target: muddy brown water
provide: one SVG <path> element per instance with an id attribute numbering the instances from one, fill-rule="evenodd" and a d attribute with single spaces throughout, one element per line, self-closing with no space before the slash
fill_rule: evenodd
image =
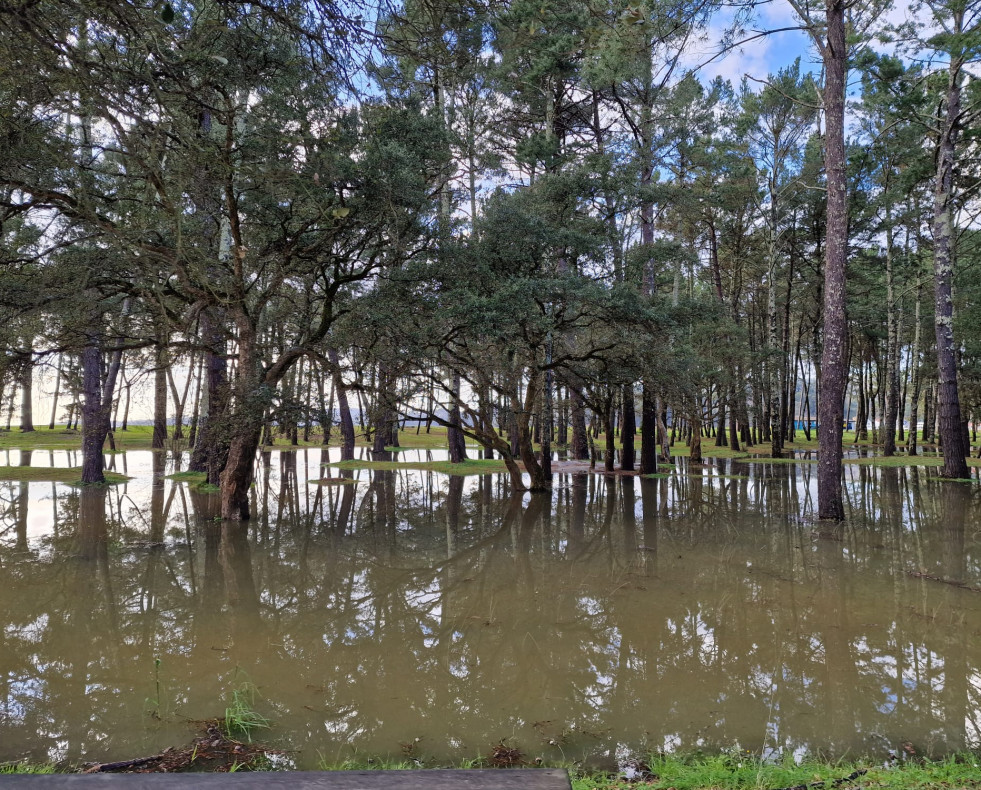
<path id="1" fill-rule="evenodd" d="M 601 765 L 642 750 L 747 749 L 774 752 L 883 755 L 904 746 L 931 755 L 979 745 L 981 705 L 981 513 L 979 484 L 941 481 L 933 469 L 846 466 L 847 522 L 834 531 L 815 524 L 816 465 L 750 465 L 724 461 L 654 479 L 558 474 L 552 495 L 513 495 L 503 474 L 457 478 L 421 471 L 327 473 L 353 482 L 322 486 L 307 482 L 324 477 L 320 450 L 268 454 L 258 462 L 254 520 L 244 525 L 217 522 L 215 498 L 164 478 L 176 464 L 146 451 L 108 457 L 132 482 L 106 489 L 79 489 L 52 483 L 0 483 L 0 759 L 107 761 L 138 757 L 189 741 L 197 720 L 223 715 L 234 690 L 255 685 L 254 707 L 273 723 L 258 738 L 286 750 L 297 767 L 377 756 L 456 760 L 488 754 L 502 740 L 532 759 L 589 760 Z M 73 452 L 0 453 L 0 464 L 77 465 Z M 403 452 L 405 460 L 442 459 L 444 454 Z"/>

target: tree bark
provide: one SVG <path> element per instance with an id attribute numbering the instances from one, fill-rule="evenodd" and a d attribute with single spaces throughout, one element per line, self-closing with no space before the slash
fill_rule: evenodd
<path id="1" fill-rule="evenodd" d="M 451 463 L 460 463 L 467 460 L 467 456 L 465 444 L 465 436 L 461 430 L 462 422 L 460 404 L 461 376 L 455 371 L 451 378 L 449 425 L 447 429 L 447 436 L 449 448 L 449 456 Z"/>
<path id="2" fill-rule="evenodd" d="M 347 393 L 348 388 L 343 380 L 339 363 L 339 356 L 336 349 L 330 348 L 328 352 L 328 358 L 333 368 L 331 372 L 334 390 L 336 394 L 339 414 L 339 426 L 342 440 L 341 449 L 341 460 L 354 460 L 355 430 Z"/>
<path id="3" fill-rule="evenodd" d="M 888 457 L 896 454 L 896 426 L 898 421 L 900 380 L 899 370 L 900 362 L 900 346 L 895 302 L 893 264 L 893 234 L 891 226 L 886 228 L 886 273 L 887 295 L 887 356 L 886 367 L 887 385 L 883 433 L 883 455 Z M 887 223 L 891 221 L 887 212 Z"/>
<path id="4" fill-rule="evenodd" d="M 825 0 L 827 40 L 822 47 L 825 76 L 824 96 L 825 118 L 825 167 L 827 176 L 827 207 L 823 302 L 824 322 L 824 339 L 822 353 L 819 413 L 818 518 L 840 522 L 845 517 L 842 490 L 842 443 L 844 399 L 847 371 L 846 269 L 848 246 L 846 155 L 844 133 L 847 55 L 844 13 L 845 0 Z"/>
<path id="5" fill-rule="evenodd" d="M 633 471 L 635 467 L 635 442 L 636 422 L 634 401 L 635 397 L 633 384 L 623 385 L 622 397 L 623 401 L 623 420 L 621 433 L 622 447 L 621 469 L 625 471 Z"/>
<path id="6" fill-rule="evenodd" d="M 955 150 L 958 128 L 961 118 L 961 60 L 953 57 L 949 65 L 945 115 L 937 149 L 933 228 L 934 246 L 935 306 L 935 326 L 938 372 L 937 388 L 938 398 L 938 425 L 944 461 L 943 475 L 950 478 L 969 478 L 969 473 L 966 461 L 968 450 L 964 443 L 957 377 L 957 368 L 953 332 L 953 298 L 952 287 L 954 256 L 953 215 Z"/>
<path id="7" fill-rule="evenodd" d="M 207 472 L 209 484 L 218 485 L 228 446 L 221 430 L 221 421 L 228 405 L 228 390 L 226 348 L 227 342 L 224 329 L 224 313 L 216 308 L 207 308 L 201 313 L 200 322 L 201 339 L 204 346 L 204 413 L 200 416 L 194 449 L 189 466 L 190 471 Z"/>
<path id="8" fill-rule="evenodd" d="M 33 417 L 33 378 L 34 366 L 32 349 L 28 347 L 25 356 L 23 368 L 21 372 L 21 392 L 22 396 L 21 409 L 21 419 L 20 428 L 21 432 L 35 432 Z"/>
<path id="9" fill-rule="evenodd" d="M 57 366 L 56 379 L 54 389 L 52 404 L 51 416 L 49 424 L 49 430 L 54 430 L 57 417 L 57 410 L 62 376 L 63 356 L 59 354 Z"/>
<path id="10" fill-rule="evenodd" d="M 154 385 L 154 415 L 151 445 L 151 449 L 164 449 L 167 437 L 167 373 L 169 365 L 167 350 L 167 340 L 165 331 L 160 327 L 157 333 L 157 342 L 155 352 Z"/>

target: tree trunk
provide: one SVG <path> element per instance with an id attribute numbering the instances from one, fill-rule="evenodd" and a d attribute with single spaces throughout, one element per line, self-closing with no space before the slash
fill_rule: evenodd
<path id="1" fill-rule="evenodd" d="M 103 447 L 108 430 L 108 411 L 103 415 L 101 393 L 101 352 L 97 343 L 94 339 L 86 345 L 81 354 L 82 374 L 82 474 L 81 483 L 86 484 L 105 484 Z"/>
<path id="2" fill-rule="evenodd" d="M 621 469 L 625 471 L 633 471 L 635 467 L 635 440 L 636 424 L 634 398 L 634 384 L 623 385 L 622 396 L 623 401 L 622 448 Z"/>
<path id="3" fill-rule="evenodd" d="M 336 349 L 330 348 L 328 352 L 328 358 L 332 367 L 331 372 L 334 390 L 337 398 L 339 417 L 339 426 L 342 440 L 341 449 L 341 460 L 354 460 L 355 430 L 347 394 L 347 387 L 343 380 L 339 363 L 339 356 Z"/>
<path id="4" fill-rule="evenodd" d="M 54 389 L 52 404 L 51 416 L 49 424 L 49 430 L 54 430 L 57 417 L 57 410 L 61 383 L 62 375 L 63 356 L 59 354 L 57 366 L 56 379 Z"/>
<path id="5" fill-rule="evenodd" d="M 779 342 L 777 304 L 776 297 L 777 239 L 776 216 L 771 217 L 768 284 L 767 291 L 767 358 L 766 363 L 769 430 L 771 447 L 771 456 L 777 458 L 782 457 L 783 445 L 783 435 L 780 410 L 781 392 L 779 368 L 783 365 L 780 356 L 781 350 Z M 776 198 L 771 195 L 771 201 Z"/>
<path id="6" fill-rule="evenodd" d="M 201 312 L 200 323 L 201 340 L 204 346 L 204 408 L 199 420 L 196 440 L 189 467 L 190 471 L 207 472 L 209 484 L 218 485 L 228 447 L 226 439 L 222 434 L 221 422 L 228 405 L 228 388 L 226 350 L 227 341 L 224 330 L 224 313 L 215 308 L 208 308 Z"/>
<path id="7" fill-rule="evenodd" d="M 122 357 L 121 340 L 117 342 L 106 367 L 104 379 L 102 375 L 102 355 L 98 338 L 91 335 L 82 353 L 83 391 L 82 484 L 105 484 L 103 449 L 106 438 L 110 432 L 110 419 L 114 392 Z M 123 303 L 122 316 L 124 321 L 129 312 L 129 300 Z M 102 325 L 101 316 L 97 316 L 94 325 Z"/>
<path id="8" fill-rule="evenodd" d="M 449 426 L 447 428 L 447 436 L 449 448 L 449 456 L 451 463 L 460 463 L 467 460 L 467 456 L 465 444 L 465 437 L 461 429 L 462 423 L 460 404 L 461 376 L 455 371 L 451 376 Z"/>
<path id="9" fill-rule="evenodd" d="M 935 302 L 935 326 L 938 372 L 937 388 L 938 396 L 938 425 L 944 460 L 943 475 L 950 478 L 969 478 L 969 473 L 966 461 L 968 450 L 963 440 L 961 411 L 959 399 L 953 328 L 953 299 L 952 286 L 954 257 L 953 216 L 955 150 L 958 124 L 961 120 L 961 60 L 953 57 L 949 65 L 945 116 L 937 150 L 933 229 L 934 246 Z"/>
<path id="10" fill-rule="evenodd" d="M 896 452 L 896 427 L 899 409 L 899 390 L 900 386 L 899 365 L 900 348 L 894 290 L 893 261 L 893 235 L 891 227 L 887 227 L 886 232 L 887 331 L 887 341 L 886 380 L 887 387 L 882 441 L 883 441 L 883 456 L 893 456 Z M 889 222 L 889 217 L 887 212 L 887 222 Z"/>
<path id="11" fill-rule="evenodd" d="M 650 384 L 645 381 L 642 385 L 641 432 L 641 447 L 640 474 L 654 474 L 657 470 L 657 409 L 656 398 Z"/>
<path id="12" fill-rule="evenodd" d="M 589 450 L 586 427 L 585 412 L 585 406 L 580 392 L 575 388 L 570 388 L 571 402 L 572 444 L 571 448 L 573 460 L 587 460 L 589 456 Z"/>
<path id="13" fill-rule="evenodd" d="M 22 398 L 20 431 L 25 432 L 35 432 L 33 417 L 33 376 L 34 366 L 32 349 L 28 348 L 25 355 L 24 364 L 21 374 L 21 390 Z"/>
<path id="14" fill-rule="evenodd" d="M 824 101 L 825 113 L 825 166 L 827 177 L 827 210 L 824 276 L 824 340 L 822 353 L 819 413 L 818 518 L 840 522 L 845 517 L 842 490 L 842 443 L 844 398 L 847 374 L 846 266 L 848 246 L 848 230 L 846 156 L 844 137 L 846 70 L 847 56 L 844 12 L 845 0 L 825 0 L 827 35 L 822 51 L 825 71 Z"/>
<path id="15" fill-rule="evenodd" d="M 151 449 L 164 449 L 167 437 L 167 373 L 169 365 L 167 350 L 167 339 L 161 326 L 158 330 L 155 358 L 154 379 L 154 412 Z"/>
<path id="16" fill-rule="evenodd" d="M 922 283 L 917 288 L 917 296 L 915 308 L 913 345 L 910 356 L 910 365 L 912 369 L 912 391 L 910 399 L 910 426 L 907 435 L 907 455 L 917 455 L 917 437 L 918 407 L 922 380 L 920 358 Z"/>

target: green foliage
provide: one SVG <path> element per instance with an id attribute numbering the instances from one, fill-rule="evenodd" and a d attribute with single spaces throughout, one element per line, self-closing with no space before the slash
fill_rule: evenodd
<path id="1" fill-rule="evenodd" d="M 255 710 L 256 687 L 251 682 L 245 681 L 232 690 L 230 702 L 226 708 L 223 722 L 225 734 L 229 737 L 245 737 L 251 744 L 253 735 L 259 730 L 268 729 L 271 725 L 270 720 Z"/>

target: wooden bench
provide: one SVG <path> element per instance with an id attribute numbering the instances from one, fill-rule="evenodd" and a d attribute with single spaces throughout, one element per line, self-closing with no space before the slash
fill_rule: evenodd
<path id="1" fill-rule="evenodd" d="M 10 787 L 14 790 L 452 790 L 570 790 L 571 784 L 566 771 L 553 769 L 481 769 L 477 770 L 393 770 L 355 771 L 222 773 L 75 774 L 13 775 L 0 776 L 0 790 Z"/>

